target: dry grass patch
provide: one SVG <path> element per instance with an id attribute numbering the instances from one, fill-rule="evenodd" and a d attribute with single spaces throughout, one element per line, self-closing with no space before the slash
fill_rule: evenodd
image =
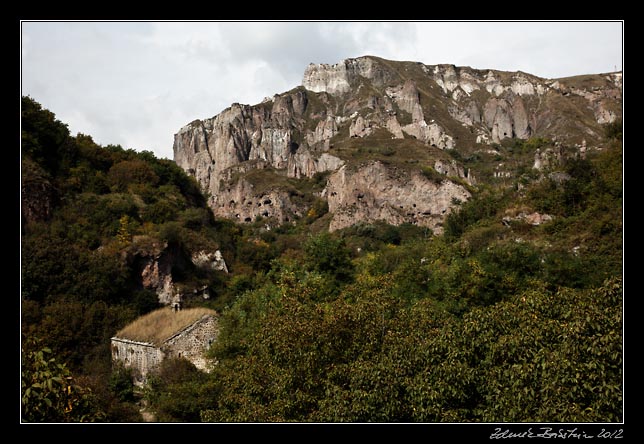
<path id="1" fill-rule="evenodd" d="M 117 332 L 116 337 L 135 341 L 152 343 L 158 345 L 179 331 L 190 325 L 205 315 L 209 314 L 213 315 L 217 314 L 214 310 L 205 308 L 194 308 L 186 309 L 176 312 L 170 307 L 164 307 L 151 312 L 139 318 Z"/>

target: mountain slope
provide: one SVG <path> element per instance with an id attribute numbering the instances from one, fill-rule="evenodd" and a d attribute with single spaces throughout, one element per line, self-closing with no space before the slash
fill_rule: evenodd
<path id="1" fill-rule="evenodd" d="M 441 233 L 445 217 L 452 212 L 456 204 L 469 199 L 477 184 L 515 176 L 519 167 L 542 167 L 554 153 L 601 149 L 605 144 L 603 125 L 621 120 L 621 72 L 550 80 L 528 74 L 386 60 L 368 55 L 331 65 L 310 64 L 305 70 L 302 85 L 253 106 L 234 104 L 213 118 L 194 121 L 175 134 L 174 158 L 178 165 L 195 178 L 209 197 L 208 203 L 217 216 L 245 222 L 263 221 L 270 227 L 303 219 L 319 197 L 329 203 L 328 228 L 332 231 L 363 221 L 381 220 L 391 224 L 411 223 Z M 529 141 L 521 159 L 513 158 L 514 165 L 504 164 L 505 148 L 518 142 Z M 316 177 L 316 187 L 304 179 Z"/>

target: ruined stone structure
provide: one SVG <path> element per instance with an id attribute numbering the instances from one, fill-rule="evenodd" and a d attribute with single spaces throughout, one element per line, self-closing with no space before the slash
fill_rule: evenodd
<path id="1" fill-rule="evenodd" d="M 184 358 L 188 360 L 201 370 L 208 371 L 208 362 L 204 354 L 218 336 L 218 321 L 216 313 L 212 310 L 194 309 L 199 311 L 195 313 L 194 320 L 189 318 L 188 325 L 168 334 L 159 334 L 154 337 L 145 332 L 139 334 L 142 339 L 138 340 L 129 326 L 120 331 L 117 335 L 111 338 L 112 363 L 122 363 L 125 367 L 133 370 L 134 384 L 143 385 L 147 380 L 148 375 L 156 369 L 165 358 Z M 159 332 L 164 329 L 159 325 L 165 323 L 171 317 L 190 311 L 166 307 L 151 313 L 134 322 L 145 323 L 145 318 L 154 316 L 153 322 L 148 322 L 144 329 L 154 329 L 158 326 Z"/>

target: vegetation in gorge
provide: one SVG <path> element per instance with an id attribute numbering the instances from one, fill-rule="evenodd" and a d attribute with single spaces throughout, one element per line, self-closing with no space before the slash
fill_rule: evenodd
<path id="1" fill-rule="evenodd" d="M 414 225 L 362 224 L 328 234 L 322 222 L 328 210 L 318 199 L 296 225 L 286 225 L 266 232 L 261 223 L 241 225 L 213 218 L 195 181 L 170 161 L 118 146 L 98 146 L 88 135 L 70 135 L 66 125 L 28 96 L 22 102 L 22 186 L 49 191 L 24 198 L 47 199 L 49 215 L 23 222 L 21 259 L 22 419 L 28 422 L 142 422 L 137 403 L 142 395 L 161 422 L 614 422 L 623 420 L 622 152 L 621 125 L 607 127 L 605 150 L 566 160 L 556 171 L 538 175 L 519 165 L 516 180 L 479 184 L 473 197 L 447 218 L 440 237 Z M 204 282 L 211 288 L 212 299 L 192 303 L 220 311 L 221 333 L 208 354 L 218 364 L 207 374 L 181 359 L 167 360 L 142 393 L 134 391 L 126 369 L 111 366 L 108 339 L 134 319 L 158 308 L 156 293 L 140 289 L 126 258 L 136 236 L 145 236 L 190 252 L 205 246 L 221 249 L 231 273 L 206 273 L 186 267 L 172 275 L 178 283 Z M 534 226 L 516 215 L 532 212 L 549 213 L 553 220 Z M 521 157 L 544 141 L 528 141 L 506 155 Z"/>

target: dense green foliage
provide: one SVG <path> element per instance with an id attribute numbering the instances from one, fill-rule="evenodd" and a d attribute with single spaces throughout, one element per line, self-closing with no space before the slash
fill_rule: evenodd
<path id="1" fill-rule="evenodd" d="M 22 166 L 23 208 L 50 208 L 48 213 L 26 217 L 23 210 L 21 262 L 22 326 L 23 341 L 39 340 L 58 365 L 64 365 L 65 375 L 76 375 L 87 383 L 96 395 L 96 416 L 67 415 L 40 407 L 25 411 L 25 419 L 33 421 L 84 420 L 102 418 L 107 421 L 141 420 L 130 404 L 134 398 L 125 395 L 121 384 L 108 383 L 110 371 L 109 339 L 114 333 L 136 317 L 158 307 L 157 294 L 142 287 L 133 264 L 143 243 L 166 242 L 181 254 L 196 248 L 221 248 L 232 263 L 236 253 L 234 230 L 230 224 L 215 222 L 195 181 L 187 176 L 173 161 L 155 158 L 149 151 L 140 153 L 117 146 L 100 147 L 87 135 L 71 136 L 66 126 L 31 98 L 25 96 L 22 101 Z M 199 272 L 188 267 L 177 267 L 172 274 L 177 283 L 198 281 L 208 284 L 215 292 L 225 293 L 227 280 L 218 273 Z"/>
<path id="2" fill-rule="evenodd" d="M 562 289 L 553 293 L 537 284 L 491 307 L 473 309 L 462 317 L 449 314 L 429 297 L 412 304 L 394 296 L 392 276 L 362 276 L 331 302 L 314 302 L 308 295 L 316 293 L 315 285 L 301 283 L 286 272 L 267 301 L 266 291 L 246 294 L 239 305 L 261 309 L 261 316 L 236 308 L 229 313 L 241 337 L 220 342 L 212 352 L 221 360 L 211 377 L 211 405 L 201 413 L 204 421 L 330 421 L 388 422 L 539 421 L 617 421 L 621 416 L 621 286 L 618 280 L 608 281 L 597 290 Z M 229 347 L 235 342 L 247 344 L 242 353 Z"/>
<path id="3" fill-rule="evenodd" d="M 40 348 L 38 342 L 32 339 L 27 342 L 22 350 L 21 376 L 22 386 L 22 408 L 23 420 L 27 422 L 82 422 L 99 421 L 104 418 L 102 411 L 98 409 L 90 390 L 75 383 L 70 371 L 64 363 L 57 362 L 55 358 L 50 358 L 52 351 L 46 347 Z"/>
<path id="4" fill-rule="evenodd" d="M 507 165 L 516 165 L 514 179 L 478 185 L 471 197 L 446 219 L 442 236 L 410 224 L 365 223 L 332 233 L 326 232 L 326 201 L 311 199 L 309 212 L 296 224 L 265 230 L 261 222 L 242 225 L 214 219 L 194 181 L 170 161 L 114 146 L 99 147 L 86 135 L 69 136 L 66 126 L 28 97 L 23 99 L 23 178 L 53 188 L 52 212 L 48 219 L 22 222 L 23 419 L 30 421 L 141 421 L 137 400 L 143 395 L 159 421 L 279 422 L 617 422 L 623 419 L 622 302 L 622 162 L 621 125 L 607 128 L 606 147 L 583 158 L 571 156 L 553 170 L 539 173 L 526 167 L 536 149 L 551 143 L 544 139 L 517 140 L 502 149 Z M 206 284 L 214 293 L 210 301 L 193 301 L 220 310 L 220 335 L 208 353 L 217 364 L 205 374 L 183 359 L 166 360 L 142 394 L 133 389 L 127 369 L 110 367 L 109 338 L 129 321 L 157 307 L 155 292 L 139 288 L 132 262 L 143 240 L 165 242 L 178 257 L 205 247 L 221 249 L 232 273 L 228 275 L 196 269 L 180 262 L 172 272 L 174 281 L 187 287 Z M 535 212 L 550 215 L 553 220 L 534 226 L 519 216 Z M 319 188 L 325 179 L 318 175 L 304 185 Z M 437 173 L 428 168 L 424 172 L 431 180 Z"/>

